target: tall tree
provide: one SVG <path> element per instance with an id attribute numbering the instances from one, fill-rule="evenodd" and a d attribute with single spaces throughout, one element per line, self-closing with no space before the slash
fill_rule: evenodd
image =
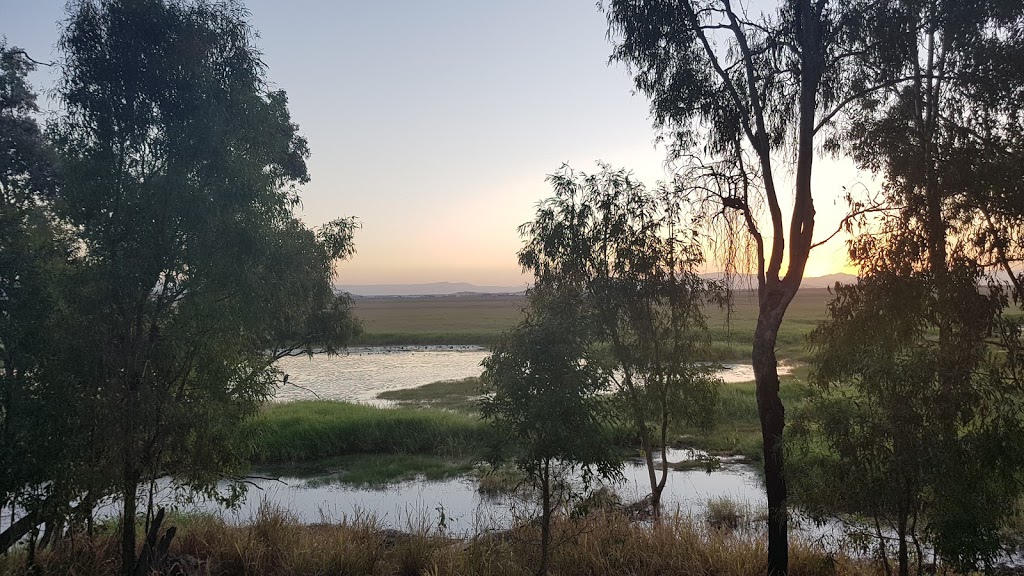
<path id="1" fill-rule="evenodd" d="M 758 312 L 752 355 L 764 447 L 765 480 L 768 504 L 768 573 L 781 575 L 788 570 L 787 495 L 782 446 L 786 412 L 780 398 L 775 344 L 784 315 L 800 285 L 814 240 L 815 211 L 810 181 L 819 133 L 828 123 L 837 100 L 838 68 L 846 57 L 840 41 L 848 32 L 842 3 L 825 0 L 786 0 L 774 16 L 749 17 L 746 10 L 736 10 L 730 0 L 610 0 L 607 4 L 609 33 L 616 45 L 611 59 L 627 64 L 634 73 L 636 88 L 650 98 L 655 123 L 670 136 L 676 154 L 683 157 L 696 148 L 705 185 L 694 188 L 690 200 L 741 225 L 754 247 L 758 288 Z M 778 179 L 778 170 L 790 170 L 794 179 L 788 235 Z M 768 207 L 767 231 L 757 213 L 760 205 Z M 780 168 L 778 160 L 783 150 L 794 162 Z"/>
<path id="2" fill-rule="evenodd" d="M 647 465 L 654 516 L 660 515 L 660 499 L 669 471 L 667 451 L 669 429 L 680 424 L 711 426 L 717 395 L 717 381 L 705 359 L 710 339 L 702 306 L 725 298 L 720 286 L 695 274 L 702 261 L 701 249 L 677 195 L 685 184 L 665 185 L 651 191 L 625 171 L 604 166 L 595 174 L 576 173 L 567 167 L 548 177 L 555 195 L 539 204 L 535 219 L 519 229 L 526 242 L 518 257 L 523 269 L 533 273 L 536 287 L 568 288 L 576 292 L 575 314 L 589 319 L 588 342 L 608 353 L 588 359 L 602 367 L 605 378 L 613 384 L 625 418 L 638 437 Z M 661 451 L 660 467 L 653 459 L 656 449 Z"/>
<path id="3" fill-rule="evenodd" d="M 298 186 L 308 181 L 306 143 L 289 118 L 285 93 L 271 90 L 241 3 L 174 0 L 79 0 L 70 4 L 70 15 L 60 42 L 64 55 L 60 96 L 66 111 L 52 132 L 62 159 L 62 216 L 77 230 L 84 262 L 77 276 L 76 302 L 89 335 L 73 343 L 78 383 L 95 401 L 93 436 L 105 489 L 118 493 L 122 502 L 122 574 L 133 571 L 137 490 L 141 484 L 168 473 L 185 488 L 210 490 L 222 475 L 239 470 L 248 452 L 235 424 L 252 414 L 273 391 L 277 379 L 273 361 L 284 354 L 342 346 L 357 328 L 346 299 L 335 295 L 330 284 L 335 260 L 351 254 L 352 221 L 339 220 L 315 233 L 294 217 Z"/>
<path id="4" fill-rule="evenodd" d="M 898 507 L 896 530 L 903 539 L 908 514 L 926 517 L 936 548 L 948 559 L 966 566 L 991 558 L 999 541 L 993 535 L 1007 508 L 992 503 L 1014 501 L 1019 489 L 1013 479 L 1024 462 L 1013 446 L 1020 433 L 1019 323 L 1004 313 L 1008 293 L 1002 283 L 1009 279 L 1012 297 L 1021 301 L 1021 279 L 1013 268 L 1022 256 L 1021 162 L 1024 158 L 1020 110 L 1024 100 L 1024 6 L 1017 2 L 928 0 L 880 2 L 877 17 L 864 20 L 854 44 L 859 59 L 852 76 L 854 85 L 879 87 L 847 109 L 842 127 L 844 146 L 861 165 L 884 176 L 884 198 L 891 214 L 851 244 L 851 256 L 861 265 L 864 278 L 859 285 L 841 290 L 831 306 L 831 319 L 817 331 L 820 358 L 819 379 L 826 386 L 851 383 L 866 406 L 903 402 L 905 411 L 888 419 L 884 434 L 868 437 L 862 446 L 883 449 L 887 438 L 894 450 L 916 438 L 928 439 L 927 457 L 902 458 L 897 465 L 905 496 Z M 858 342 L 849 335 L 870 322 L 878 342 Z M 839 464 L 846 465 L 861 457 L 839 449 Z M 905 544 L 898 551 L 900 573 L 908 570 Z M 897 312 L 886 300 L 897 299 L 903 304 Z M 987 273 L 992 286 L 979 290 Z M 993 268 L 1001 268 L 1005 275 L 995 279 Z"/>
<path id="5" fill-rule="evenodd" d="M 1013 265 L 1024 257 L 1019 225 L 1024 214 L 1021 163 L 1024 158 L 1024 123 L 1020 111 L 1024 105 L 1024 7 L 1019 2 L 929 0 L 885 2 L 884 14 L 867 25 L 856 40 L 862 60 L 856 70 L 856 82 L 884 87 L 848 109 L 844 124 L 848 152 L 864 167 L 884 176 L 886 200 L 916 232 L 916 244 L 907 235 L 901 239 L 905 248 L 917 251 L 921 265 L 939 277 L 959 259 L 973 259 L 983 266 L 1001 266 L 1019 293 L 1022 286 Z M 957 361 L 953 354 L 949 358 L 952 371 Z"/>
<path id="6" fill-rule="evenodd" d="M 60 339 L 66 307 L 64 292 L 74 253 L 69 233 L 56 220 L 53 209 L 55 190 L 52 154 L 35 119 L 36 98 L 25 78 L 35 66 L 25 53 L 0 41 L 0 367 L 0 509 L 12 504 L 25 511 L 27 520 L 10 526 L 0 536 L 0 550 L 4 550 L 34 529 L 40 519 L 56 515 L 70 500 L 56 495 L 67 486 L 67 470 L 62 464 L 81 443 L 70 433 L 79 411 L 74 388 L 60 371 Z"/>
<path id="7" fill-rule="evenodd" d="M 919 573 L 923 568 L 923 547 L 927 545 L 948 565 L 966 572 L 990 565 L 1001 550 L 1000 529 L 1013 514 L 1022 491 L 1019 476 L 1024 459 L 1020 439 L 1024 435 L 1022 383 L 1015 373 L 1020 363 L 1019 320 L 1003 317 L 1008 295 L 999 286 L 978 290 L 979 270 L 966 262 L 946 270 L 941 288 L 936 275 L 919 268 L 897 239 L 908 228 L 891 222 L 888 235 L 876 236 L 859 251 L 864 276 L 856 285 L 838 286 L 828 309 L 828 319 L 811 334 L 816 352 L 812 380 L 819 392 L 797 418 L 795 441 L 789 444 L 801 474 L 795 478 L 801 503 L 810 511 L 826 514 L 852 513 L 873 519 L 881 558 L 890 574 L 889 554 L 895 553 L 897 574 L 908 575 L 914 555 Z M 959 378 L 951 384 L 947 379 L 945 346 L 957 347 Z M 946 323 L 946 337 L 939 337 L 940 322 Z"/>

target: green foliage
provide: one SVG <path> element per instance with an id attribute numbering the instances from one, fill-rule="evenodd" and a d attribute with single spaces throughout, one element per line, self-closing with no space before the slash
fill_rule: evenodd
<path id="1" fill-rule="evenodd" d="M 314 232 L 294 216 L 298 187 L 307 181 L 308 146 L 289 117 L 285 92 L 270 90 L 244 7 L 239 2 L 79 0 L 72 2 L 61 40 L 62 72 L 58 93 L 64 108 L 46 132 L 59 166 L 54 187 L 46 148 L 32 119 L 34 98 L 23 82 L 29 65 L 12 51 L 0 50 L 0 123 L 3 154 L 0 271 L 4 365 L 2 502 L 24 486 L 45 486 L 48 494 L 41 506 L 56 511 L 78 500 L 86 515 L 98 499 L 117 493 L 124 503 L 122 570 L 129 571 L 134 557 L 134 515 L 138 486 L 158 476 L 172 475 L 177 485 L 212 494 L 219 479 L 246 466 L 249 442 L 238 429 L 272 393 L 278 376 L 272 362 L 283 355 L 338 349 L 359 333 L 347 298 L 334 295 L 331 284 L 336 259 L 352 255 L 353 219 L 339 219 Z"/>
<path id="2" fill-rule="evenodd" d="M 862 220 L 866 233 L 851 241 L 851 257 L 861 266 L 861 284 L 838 290 L 827 320 L 815 333 L 818 382 L 826 387 L 802 424 L 802 451 L 808 462 L 811 498 L 818 496 L 823 509 L 845 509 L 881 520 L 897 536 L 899 571 L 908 572 L 907 540 L 925 536 L 945 561 L 963 569 L 989 564 L 999 550 L 999 529 L 1010 517 L 1021 490 L 1014 479 L 1022 470 L 1019 361 L 1019 320 L 1005 313 L 1010 298 L 1006 285 L 984 286 L 984 261 L 1009 271 L 1018 257 L 1021 210 L 1019 204 L 1021 70 L 1016 64 L 1024 53 L 1024 7 L 1018 3 L 933 1 L 854 5 L 856 57 L 847 70 L 853 100 L 839 141 L 861 166 L 885 176 L 880 202 L 892 208 L 878 220 Z M 1020 280 L 1010 273 L 1013 297 L 1021 295 Z M 858 477 L 856 484 L 839 478 Z"/>
<path id="3" fill-rule="evenodd" d="M 63 333 L 71 317 L 66 292 L 75 250 L 69 233 L 54 216 L 54 158 L 35 120 L 36 98 L 25 78 L 34 67 L 22 51 L 0 42 L 0 254 L 0 508 L 16 505 L 29 513 L 65 514 L 70 501 L 77 493 L 75 471 L 65 465 L 69 455 L 86 448 L 89 437 L 78 434 L 80 392 L 68 376 L 62 362 Z"/>
<path id="4" fill-rule="evenodd" d="M 481 402 L 481 413 L 494 427 L 502 444 L 496 447 L 493 463 L 511 458 L 528 479 L 539 487 L 542 499 L 541 536 L 542 557 L 538 574 L 545 574 L 547 570 L 552 516 L 556 503 L 572 491 L 566 476 L 579 468 L 586 489 L 595 471 L 604 478 L 614 477 L 621 465 L 610 439 L 611 430 L 606 422 L 607 408 L 600 394 L 605 388 L 605 379 L 594 355 L 587 318 L 578 314 L 575 305 L 581 296 L 567 286 L 555 287 L 539 284 L 529 291 L 529 306 L 522 322 L 504 334 L 492 353 L 484 362 L 483 380 L 487 394 Z"/>
<path id="5" fill-rule="evenodd" d="M 1020 383 L 1011 374 L 1019 359 L 992 350 L 989 341 L 1007 334 L 1001 314 L 1006 302 L 998 288 L 979 293 L 973 268 L 951 270 L 940 293 L 933 275 L 880 273 L 863 278 L 858 285 L 838 288 L 827 319 L 813 334 L 818 357 L 814 377 L 820 391 L 794 423 L 794 478 L 797 496 L 809 509 L 823 514 L 846 513 L 866 516 L 896 535 L 901 565 L 905 565 L 909 541 L 930 541 L 945 561 L 958 566 L 988 565 L 1000 551 L 999 529 L 1011 516 L 1022 491 L 1015 478 L 1024 459 L 1019 440 L 1024 434 Z M 943 309 L 943 302 L 957 305 Z"/>
<path id="6" fill-rule="evenodd" d="M 539 286 L 533 290 L 525 321 L 504 334 L 491 355 L 484 362 L 485 370 L 482 379 L 486 395 L 481 401 L 481 413 L 501 434 L 505 448 L 510 449 L 517 465 L 533 478 L 537 477 L 545 461 L 557 460 L 594 469 L 601 475 L 612 475 L 619 465 L 605 438 L 609 430 L 605 422 L 606 406 L 599 394 L 605 387 L 605 381 L 594 360 L 587 336 L 586 320 L 575 313 L 573 305 L 577 297 L 573 294 L 548 292 Z"/>
<path id="7" fill-rule="evenodd" d="M 703 262 L 698 241 L 681 210 L 680 188 L 661 187 L 651 192 L 625 172 L 602 165 L 600 174 L 576 174 L 567 168 L 549 177 L 555 195 L 539 204 L 535 220 L 519 229 L 528 241 L 518 257 L 523 268 L 534 273 L 536 287 L 567 291 L 575 296 L 564 304 L 585 320 L 583 337 L 591 350 L 589 360 L 608 382 L 614 382 L 619 409 L 640 440 L 642 449 L 648 456 L 655 445 L 666 446 L 669 428 L 677 423 L 710 427 L 715 405 L 718 381 L 713 376 L 713 366 L 697 361 L 705 358 L 711 341 L 702 307 L 708 302 L 725 302 L 721 287 L 700 278 L 694 270 Z M 661 480 L 651 486 L 656 509 L 667 471 L 663 466 Z M 647 466 L 654 468 L 653 458 L 648 457 Z"/>

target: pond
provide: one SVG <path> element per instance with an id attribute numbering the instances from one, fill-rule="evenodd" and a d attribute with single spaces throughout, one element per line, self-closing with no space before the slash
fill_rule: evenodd
<path id="1" fill-rule="evenodd" d="M 453 380 L 479 376 L 482 372 L 481 362 L 490 354 L 488 350 L 475 346 L 402 346 L 351 348 L 346 353 L 330 356 L 322 354 L 284 358 L 276 364 L 288 377 L 289 384 L 278 389 L 275 401 L 288 401 L 317 399 L 349 401 L 382 405 L 389 404 L 376 398 L 378 394 L 385 391 L 411 388 L 443 380 Z M 755 378 L 750 364 L 724 364 L 720 376 L 726 382 L 750 382 Z M 791 366 L 779 366 L 779 374 L 789 374 Z"/>
<path id="2" fill-rule="evenodd" d="M 183 508 L 220 514 L 230 521 L 241 524 L 252 522 L 261 506 L 272 505 L 289 511 L 304 523 L 332 522 L 363 517 L 373 517 L 381 527 L 403 530 L 437 529 L 442 525 L 448 534 L 464 536 L 489 530 L 509 528 L 515 521 L 537 514 L 536 506 L 522 498 L 509 495 L 494 496 L 480 493 L 476 478 L 462 477 L 439 481 L 415 480 L 378 487 L 355 487 L 341 483 L 330 475 L 301 478 L 293 477 L 271 478 L 256 471 L 251 480 L 252 485 L 237 508 L 225 511 L 213 502 L 200 502 Z M 725 462 L 721 468 L 710 473 L 703 470 L 670 471 L 663 495 L 663 510 L 702 519 L 709 500 L 727 498 L 755 518 L 763 507 L 763 488 L 757 472 L 753 466 L 736 462 Z M 638 460 L 630 460 L 624 467 L 622 480 L 608 485 L 625 503 L 637 502 L 650 493 L 646 467 Z M 670 462 L 689 459 L 695 455 L 686 450 L 673 450 L 669 455 Z"/>

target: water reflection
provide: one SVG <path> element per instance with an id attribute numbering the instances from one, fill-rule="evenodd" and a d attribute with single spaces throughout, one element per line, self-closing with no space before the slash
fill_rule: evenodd
<path id="1" fill-rule="evenodd" d="M 384 527 L 405 530 L 412 528 L 437 528 L 442 522 L 449 533 L 456 535 L 470 535 L 486 530 L 508 528 L 514 520 L 536 513 L 531 503 L 512 496 L 490 496 L 479 493 L 476 479 L 462 477 L 441 481 L 412 480 L 381 487 L 355 487 L 322 478 L 283 477 L 277 480 L 263 478 L 256 479 L 238 508 L 232 511 L 224 511 L 212 502 L 197 503 L 196 510 L 220 513 L 236 523 L 251 522 L 261 505 L 272 504 L 290 510 L 301 522 L 312 523 L 372 516 Z M 750 465 L 731 463 L 709 474 L 701 470 L 670 471 L 663 495 L 665 512 L 702 517 L 710 499 L 727 498 L 751 510 L 757 510 L 761 505 L 763 490 L 756 470 Z M 646 469 L 639 461 L 626 463 L 622 480 L 609 486 L 627 503 L 639 501 L 650 492 Z"/>
<path id="2" fill-rule="evenodd" d="M 343 354 L 331 356 L 323 354 L 285 358 L 278 362 L 278 367 L 289 376 L 289 383 L 278 390 L 275 400 L 285 401 L 317 399 L 348 401 L 384 405 L 390 404 L 375 397 L 385 391 L 412 388 L 433 382 L 479 376 L 482 372 L 481 361 L 490 354 L 487 350 L 474 346 L 405 346 L 401 347 L 380 347 L 354 348 Z M 755 378 L 750 364 L 725 364 L 719 375 L 725 382 L 750 382 Z M 790 374 L 791 366 L 779 366 L 779 375 Z"/>

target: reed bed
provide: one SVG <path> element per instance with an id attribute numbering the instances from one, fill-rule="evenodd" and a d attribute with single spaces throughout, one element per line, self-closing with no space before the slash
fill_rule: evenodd
<path id="1" fill-rule="evenodd" d="M 508 532 L 482 534 L 469 540 L 450 538 L 436 528 L 419 527 L 410 532 L 384 530 L 374 518 L 356 518 L 337 523 L 302 525 L 288 512 L 266 506 L 253 523 L 237 527 L 212 516 L 183 526 L 172 546 L 172 552 L 198 569 L 199 574 L 230 576 L 339 575 L 400 576 L 466 575 L 520 576 L 534 574 L 539 561 L 538 530 L 531 522 Z M 675 516 L 656 526 L 633 522 L 613 511 L 600 511 L 577 519 L 561 518 L 556 523 L 550 574 L 563 576 L 604 575 L 692 575 L 747 576 L 765 572 L 765 546 L 760 540 L 710 528 L 692 518 Z M 23 553 L 0 559 L 0 576 L 67 574 L 104 576 L 117 573 L 117 534 L 63 542 L 54 549 L 39 552 L 35 568 L 26 568 Z M 866 576 L 880 573 L 874 563 L 840 554 L 828 554 L 810 544 L 798 541 L 791 547 L 791 576 Z"/>
<path id="2" fill-rule="evenodd" d="M 422 410 L 407 408 L 386 409 L 343 402 L 323 401 L 298 401 L 267 406 L 251 425 L 254 442 L 253 460 L 258 463 L 305 462 L 352 454 L 427 454 L 450 457 L 461 456 L 479 451 L 485 444 L 490 432 L 488 426 L 477 416 L 438 410 Z"/>

